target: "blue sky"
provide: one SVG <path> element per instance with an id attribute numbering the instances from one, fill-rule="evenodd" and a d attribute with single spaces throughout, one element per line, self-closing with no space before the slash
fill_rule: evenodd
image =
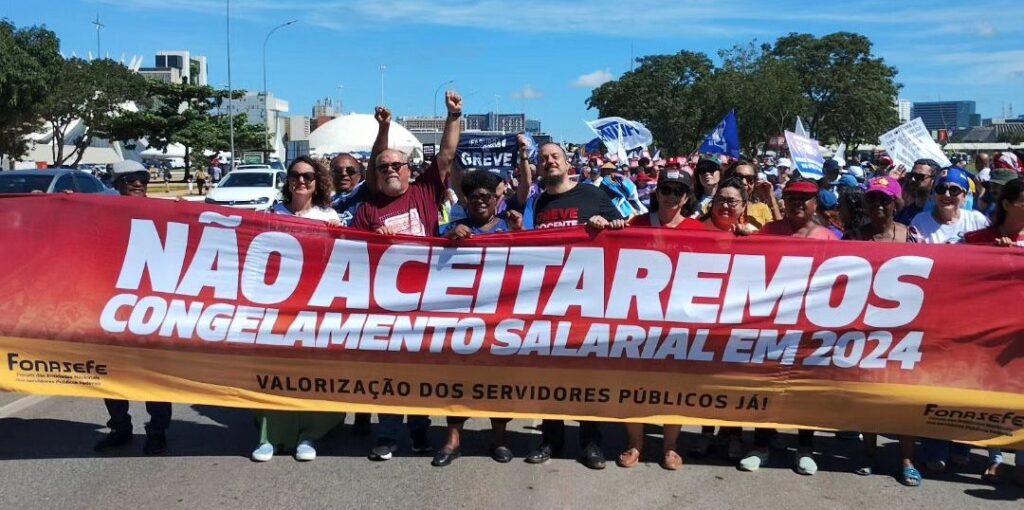
<path id="1" fill-rule="evenodd" d="M 269 90 L 290 102 L 290 111 L 308 115 L 317 98 L 342 96 L 347 112 L 369 112 L 380 100 L 380 64 L 384 65 L 385 102 L 400 116 L 432 114 L 434 90 L 449 79 L 465 97 L 467 112 L 525 111 L 558 139 L 580 141 L 592 137 L 582 120 L 596 118 L 596 111 L 585 109 L 591 88 L 630 69 L 630 55 L 665 54 L 685 49 L 714 55 L 717 50 L 755 40 L 769 42 L 792 31 L 821 35 L 842 30 L 866 34 L 875 44 L 875 53 L 899 69 L 898 81 L 905 86 L 900 96 L 913 101 L 974 99 L 982 116 L 1000 116 L 1012 103 L 1015 116 L 1024 113 L 1024 42 L 1018 25 L 1024 17 L 1024 1 L 998 0 L 972 2 L 868 0 L 836 2 L 729 0 L 675 2 L 659 0 L 573 2 L 564 0 L 472 1 L 428 0 L 233 0 L 232 5 L 232 80 L 235 87 L 258 91 L 262 86 L 262 43 L 269 29 L 293 18 L 300 22 L 275 33 L 267 48 Z M 95 52 L 97 34 L 91 22 L 98 12 L 103 23 L 102 48 L 114 58 L 143 55 L 145 66 L 152 66 L 155 51 L 185 49 L 208 57 L 212 86 L 227 85 L 224 0 L 3 0 L 0 15 L 20 26 L 44 24 L 59 35 L 64 54 Z"/>

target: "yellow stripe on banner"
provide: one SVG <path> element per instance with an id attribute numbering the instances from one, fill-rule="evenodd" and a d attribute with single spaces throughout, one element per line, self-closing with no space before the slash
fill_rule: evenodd
<path id="1" fill-rule="evenodd" d="M 1024 447 L 1024 395 L 945 387 L 797 379 L 780 380 L 767 376 L 733 376 L 675 373 L 456 365 L 392 364 L 222 354 L 0 337 L 3 366 L 0 370 L 0 390 L 36 394 L 117 398 L 265 409 L 452 415 L 475 417 L 545 418 L 658 423 L 833 429 L 912 435 L 970 442 L 981 446 Z"/>

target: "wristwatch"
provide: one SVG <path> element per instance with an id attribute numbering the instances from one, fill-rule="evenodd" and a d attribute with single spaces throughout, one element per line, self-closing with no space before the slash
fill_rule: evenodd
<path id="1" fill-rule="evenodd" d="M 459 118 L 462 116 L 462 112 L 449 112 L 448 114 L 448 118 Z"/>

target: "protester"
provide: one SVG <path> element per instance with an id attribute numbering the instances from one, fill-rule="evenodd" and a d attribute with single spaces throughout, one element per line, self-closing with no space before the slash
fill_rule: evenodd
<path id="1" fill-rule="evenodd" d="M 742 160 L 738 160 L 727 168 L 723 175 L 723 180 L 734 177 L 740 179 L 745 183 L 747 195 L 750 200 L 746 209 L 746 216 L 747 222 L 758 228 L 762 227 L 772 221 L 782 219 L 782 214 L 773 192 L 773 186 L 768 181 L 759 181 L 756 169 L 752 163 Z"/>
<path id="2" fill-rule="evenodd" d="M 209 179 L 209 174 L 206 169 L 200 168 L 195 173 L 195 179 L 199 194 L 200 195 L 206 195 L 206 186 Z"/>
<path id="3" fill-rule="evenodd" d="M 851 230 L 861 229 L 871 221 L 866 211 L 865 192 L 858 187 L 841 187 L 839 195 L 837 215 L 837 219 L 839 227 L 845 238 L 845 233 Z"/>
<path id="4" fill-rule="evenodd" d="M 647 213 L 633 217 L 628 224 L 632 226 L 645 226 L 671 228 L 685 230 L 707 230 L 702 223 L 690 217 L 693 213 L 692 209 L 693 203 L 692 178 L 687 173 L 676 170 L 667 170 L 658 183 L 651 206 L 651 210 Z"/>
<path id="5" fill-rule="evenodd" d="M 608 194 L 621 216 L 627 219 L 637 215 L 645 214 L 647 210 L 640 202 L 636 185 L 629 179 L 628 175 L 624 175 L 613 170 L 602 167 L 602 179 L 600 183 L 601 190 Z"/>
<path id="6" fill-rule="evenodd" d="M 334 194 L 331 200 L 331 206 L 337 213 L 342 226 L 350 226 L 359 206 L 369 195 L 368 187 L 364 187 L 365 167 L 355 157 L 345 152 L 334 157 L 330 162 L 330 170 Z"/>
<path id="7" fill-rule="evenodd" d="M 726 179 L 719 183 L 712 201 L 711 209 L 703 221 L 706 227 L 729 232 L 739 235 L 750 235 L 758 232 L 758 228 L 747 221 L 746 210 L 748 202 L 747 187 L 743 181 L 736 179 Z"/>
<path id="8" fill-rule="evenodd" d="M 839 216 L 839 194 L 822 188 L 818 193 L 817 214 L 816 212 L 815 219 L 818 224 L 830 230 L 835 236 L 838 239 L 842 237 L 843 233 Z"/>
<path id="9" fill-rule="evenodd" d="M 904 243 L 910 241 L 909 228 L 895 220 L 896 202 L 903 193 L 897 180 L 890 177 L 883 176 L 870 179 L 867 192 L 863 194 L 864 209 L 868 222 L 845 229 L 843 240 L 853 240 L 898 243 Z"/>
<path id="10" fill-rule="evenodd" d="M 695 216 L 699 217 L 705 215 L 710 208 L 711 201 L 721 177 L 721 167 L 717 161 L 702 158 L 698 162 L 695 169 L 696 179 L 695 195 L 697 200 Z"/>
<path id="11" fill-rule="evenodd" d="M 1000 168 L 989 172 L 989 180 L 982 183 L 983 192 L 976 203 L 977 209 L 990 219 L 993 219 L 998 209 L 998 204 L 1000 195 L 1003 188 L 1007 183 L 1017 178 L 1020 175 L 1011 170 Z"/>
<path id="12" fill-rule="evenodd" d="M 1024 247 L 1024 197 L 1022 197 L 1022 187 L 1024 187 L 1024 178 L 1019 177 L 1005 183 L 1001 190 L 992 223 L 989 227 L 967 233 L 964 237 L 967 244 Z M 996 178 L 998 170 L 992 172 L 992 179 Z"/>
<path id="13" fill-rule="evenodd" d="M 94 445 L 94 451 L 103 452 L 126 445 L 133 440 L 133 428 L 127 400 L 111 399 L 103 399 L 109 415 L 107 426 L 110 430 L 108 434 Z M 145 424 L 146 437 L 142 451 L 147 455 L 158 455 L 167 451 L 166 431 L 170 424 L 172 411 L 170 402 L 146 402 L 146 408 L 151 420 Z M 112 169 L 114 189 L 123 196 L 146 198 L 150 174 L 142 164 L 131 160 L 124 160 L 113 164 Z"/>
<path id="14" fill-rule="evenodd" d="M 531 194 L 532 173 L 528 160 L 529 152 L 525 136 L 519 136 L 519 171 L 518 202 L 524 206 L 524 222 L 527 228 L 543 229 L 581 225 L 586 225 L 593 229 L 620 229 L 626 227 L 626 223 L 606 193 L 592 186 L 582 185 L 569 179 L 569 165 L 563 148 L 554 142 L 540 146 L 538 172 L 544 188 L 542 193 Z M 528 454 L 526 461 L 533 464 L 544 463 L 556 455 L 561 455 L 564 443 L 564 422 L 560 420 L 541 420 L 542 435 L 540 447 Z M 582 462 L 591 469 L 604 469 L 605 458 L 600 446 L 602 438 L 598 422 L 580 422 L 579 442 L 582 449 Z"/>
<path id="15" fill-rule="evenodd" d="M 933 183 L 933 179 L 939 172 L 941 168 L 938 163 L 930 159 L 920 159 L 915 162 L 910 172 L 905 175 L 904 198 L 906 204 L 895 216 L 896 221 L 909 226 L 914 217 L 925 209 Z"/>
<path id="16" fill-rule="evenodd" d="M 374 144 L 372 192 L 355 213 L 352 227 L 387 235 L 438 236 L 441 206 L 448 200 L 447 185 L 449 173 L 454 161 L 459 138 L 463 103 L 460 95 L 448 90 L 445 101 L 448 113 L 438 152 L 430 165 L 414 182 L 410 182 L 412 172 L 406 154 L 400 151 L 386 148 L 392 113 L 384 107 L 377 108 L 375 116 L 378 122 L 378 135 Z M 406 418 L 401 415 L 380 414 L 378 440 L 369 455 L 372 460 L 389 460 L 397 449 L 400 430 Z M 430 417 L 410 415 L 408 421 L 413 453 L 425 453 L 432 451 L 428 435 Z"/>
<path id="17" fill-rule="evenodd" d="M 298 156 L 289 166 L 287 170 L 286 184 L 281 191 L 283 200 L 272 207 L 269 212 L 276 214 L 287 215 L 322 221 L 332 225 L 340 225 L 338 214 L 330 208 L 330 191 L 331 187 L 329 174 L 320 162 L 314 160 L 307 156 Z"/>
<path id="18" fill-rule="evenodd" d="M 989 226 L 989 220 L 979 211 L 964 208 L 967 194 L 970 188 L 970 178 L 966 171 L 955 168 L 949 168 L 937 180 L 933 189 L 934 207 L 931 211 L 919 212 L 910 223 L 910 238 L 915 242 L 934 244 L 949 244 L 962 243 L 965 233 Z"/>
<path id="19" fill-rule="evenodd" d="M 815 182 L 807 180 L 791 180 L 783 190 L 784 219 L 772 222 L 766 225 L 760 230 L 760 234 L 800 237 L 830 240 L 839 239 L 832 231 L 816 222 L 815 218 L 817 211 L 819 188 Z"/>

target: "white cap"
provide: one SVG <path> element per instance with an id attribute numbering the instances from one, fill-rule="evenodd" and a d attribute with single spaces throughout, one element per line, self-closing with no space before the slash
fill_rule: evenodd
<path id="1" fill-rule="evenodd" d="M 139 162 L 132 160 L 123 160 L 113 164 L 112 169 L 113 174 L 118 175 L 131 173 L 140 171 L 147 172 L 149 171 Z"/>
<path id="2" fill-rule="evenodd" d="M 846 172 L 853 175 L 856 179 L 861 180 L 865 179 L 864 170 L 860 166 L 852 165 L 845 169 Z"/>
<path id="3" fill-rule="evenodd" d="M 790 159 L 788 158 L 779 158 L 776 164 L 776 167 L 781 167 L 792 168 L 792 163 Z"/>

